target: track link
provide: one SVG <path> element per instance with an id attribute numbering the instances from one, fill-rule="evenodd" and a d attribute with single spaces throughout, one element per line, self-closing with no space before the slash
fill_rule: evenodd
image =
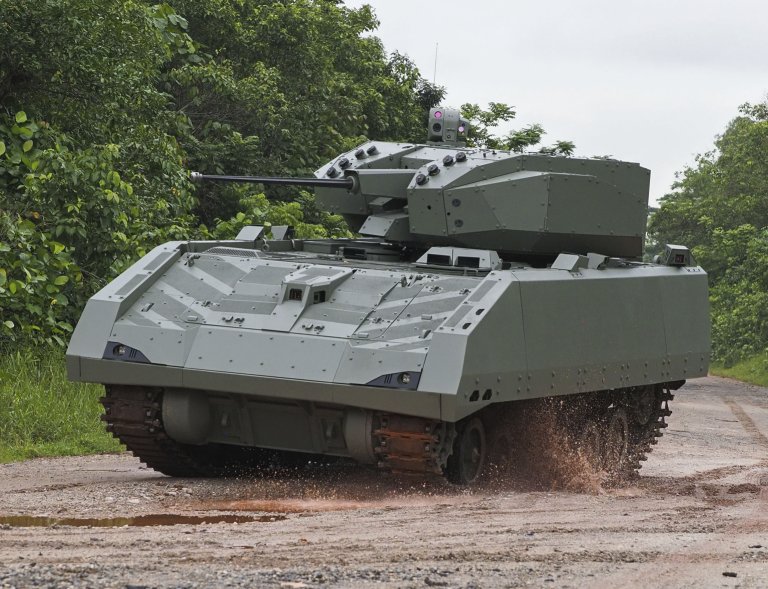
<path id="1" fill-rule="evenodd" d="M 105 396 L 99 399 L 106 410 L 101 419 L 106 422 L 106 429 L 144 463 L 151 468 L 170 476 L 181 477 L 194 477 L 221 476 L 224 470 L 206 458 L 204 448 L 180 444 L 170 439 L 164 431 L 162 420 L 162 389 L 157 388 L 107 385 Z"/>
<path id="2" fill-rule="evenodd" d="M 380 469 L 398 473 L 405 473 L 427 475 L 442 475 L 452 450 L 456 432 L 455 425 L 439 421 L 393 414 L 377 414 L 378 427 L 373 432 L 375 446 L 374 451 L 378 458 L 378 465 Z"/>
<path id="3" fill-rule="evenodd" d="M 659 384 L 611 391 L 604 393 L 587 396 L 582 407 L 582 416 L 568 425 L 572 442 L 578 451 L 584 451 L 580 444 L 580 432 L 595 432 L 600 438 L 598 463 L 600 468 L 605 470 L 609 480 L 619 480 L 635 476 L 667 426 L 666 419 L 672 413 L 668 404 L 674 397 L 667 385 Z M 617 420 L 626 424 L 620 427 L 615 426 Z M 619 435 L 620 440 L 615 439 L 619 433 L 625 433 L 626 437 Z M 616 449 L 621 446 L 625 449 L 622 453 Z"/>
<path id="4" fill-rule="evenodd" d="M 663 430 L 667 428 L 666 417 L 670 416 L 672 412 L 669 408 L 669 401 L 674 400 L 674 395 L 666 385 L 654 385 L 653 390 L 654 395 L 653 407 L 648 420 L 644 425 L 636 422 L 631 423 L 630 447 L 628 451 L 628 458 L 627 465 L 632 471 L 641 468 L 642 462 L 647 460 L 647 455 L 651 452 L 653 447 L 663 435 Z"/>

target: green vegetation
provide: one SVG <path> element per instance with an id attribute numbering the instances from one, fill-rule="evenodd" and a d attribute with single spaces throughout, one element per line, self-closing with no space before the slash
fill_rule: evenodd
<path id="1" fill-rule="evenodd" d="M 35 353 L 29 351 L 5 353 L 0 352 L 0 447 L 0 463 L 38 456 L 57 455 L 72 455 L 117 451 L 121 447 L 105 430 L 100 418 L 102 410 L 97 399 L 104 393 L 101 386 L 70 383 L 66 380 L 63 349 L 51 348 Z"/>
<path id="2" fill-rule="evenodd" d="M 648 232 L 652 240 L 650 250 L 665 243 L 680 243 L 691 247 L 697 261 L 707 270 L 710 281 L 710 297 L 712 317 L 713 359 L 733 376 L 755 375 L 757 379 L 768 370 L 768 212 L 768 102 L 756 105 L 746 104 L 740 108 L 740 113 L 717 139 L 713 150 L 697 157 L 696 166 L 683 170 L 673 192 L 662 198 L 660 208 L 651 218 Z"/>
<path id="3" fill-rule="evenodd" d="M 715 375 L 731 378 L 768 388 L 768 353 L 764 353 L 739 362 L 728 368 L 719 363 L 711 366 L 710 372 Z"/>
<path id="4" fill-rule="evenodd" d="M 312 193 L 289 188 L 210 184 L 192 187 L 188 171 L 266 175 L 307 175 L 327 160 L 370 137 L 381 140 L 422 140 L 428 110 L 442 100 L 445 90 L 426 81 L 406 55 L 386 53 L 379 39 L 370 35 L 379 24 L 369 6 L 354 9 L 326 0 L 178 0 L 172 5 L 131 0 L 0 0 L 0 38 L 10 40 L 0 50 L 0 342 L 64 345 L 88 296 L 157 244 L 170 240 L 194 238 L 232 238 L 243 224 L 292 224 L 299 237 L 349 236 L 342 218 L 316 209 Z M 500 139 L 490 133 L 497 123 L 514 118 L 512 107 L 492 102 L 487 111 L 468 103 L 464 114 L 478 125 L 474 141 L 492 147 L 506 145 L 518 149 L 538 143 L 544 133 L 540 126 Z M 568 152 L 573 144 L 562 142 L 544 150 Z"/>
<path id="5" fill-rule="evenodd" d="M 243 222 L 293 222 L 300 236 L 347 235 L 341 218 L 315 210 L 310 194 L 276 190 L 268 200 L 258 187 L 207 186 L 194 190 L 187 171 L 305 175 L 332 155 L 359 142 L 366 132 L 383 139 L 410 137 L 420 125 L 422 114 L 442 97 L 443 91 L 424 81 L 407 57 L 386 55 L 378 39 L 364 35 L 378 25 L 369 8 L 350 9 L 332 2 L 303 0 L 289 2 L 185 0 L 175 5 L 152 5 L 136 0 L 0 0 L 0 39 L 13 39 L 0 50 L 0 341 L 64 344 L 87 297 L 153 246 L 171 239 L 230 237 Z M 286 202 L 299 197 L 306 207 Z"/>
<path id="6" fill-rule="evenodd" d="M 243 225 L 294 225 L 298 237 L 349 236 L 342 218 L 317 209 L 312 193 L 289 188 L 210 184 L 193 187 L 188 172 L 307 176 L 327 160 L 371 137 L 380 140 L 422 140 L 429 109 L 441 102 L 446 90 L 425 80 L 407 56 L 387 53 L 373 33 L 379 24 L 370 7 L 348 8 L 342 2 L 323 0 L 176 0 L 171 4 L 129 0 L 0 0 L 0 208 L 0 438 L 2 458 L 115 449 L 98 424 L 97 388 L 67 385 L 62 366 L 64 346 L 88 297 L 156 245 L 169 240 L 232 238 Z M 492 102 L 488 110 L 464 104 L 465 115 L 477 124 L 476 144 L 518 149 L 539 143 L 544 131 L 538 126 L 500 140 L 491 133 L 497 123 L 514 118 L 512 107 Z M 563 141 L 547 150 L 572 151 L 572 144 Z"/>

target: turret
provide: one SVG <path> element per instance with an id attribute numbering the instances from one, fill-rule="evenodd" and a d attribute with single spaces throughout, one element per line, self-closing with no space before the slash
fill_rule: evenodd
<path id="1" fill-rule="evenodd" d="M 563 252 L 582 254 L 593 252 L 616 257 L 641 257 L 646 225 L 650 172 L 637 164 L 605 159 L 590 159 L 534 154 L 524 154 L 465 147 L 468 125 L 455 109 L 431 109 L 427 144 L 396 143 L 369 141 L 323 165 L 312 178 L 223 177 L 199 176 L 204 179 L 315 186 L 318 207 L 344 216 L 352 230 L 364 236 L 425 248 L 433 246 L 454 246 L 496 251 L 503 257 L 551 257 Z"/>

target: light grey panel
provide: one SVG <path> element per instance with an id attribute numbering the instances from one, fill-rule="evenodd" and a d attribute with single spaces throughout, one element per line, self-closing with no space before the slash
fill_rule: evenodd
<path id="1" fill-rule="evenodd" d="M 494 210 L 498 225 L 504 230 L 527 231 L 539 231 L 545 229 L 549 183 L 549 175 L 526 175 L 520 174 L 518 179 L 514 180 L 507 184 L 491 181 L 483 185 L 486 200 L 489 206 Z M 474 231 L 480 231 L 479 227 Z"/>
<path id="2" fill-rule="evenodd" d="M 411 301 L 424 287 L 424 283 L 418 282 L 411 286 L 400 286 L 393 289 L 386 295 L 382 302 L 368 313 L 366 319 L 360 326 L 357 331 L 358 334 L 366 333 L 371 340 L 383 337 L 384 333 L 396 322 L 398 318 L 406 309 Z"/>
<path id="3" fill-rule="evenodd" d="M 396 213 L 380 213 L 368 217 L 363 225 L 360 229 L 360 234 L 367 236 L 373 236 L 395 241 L 407 241 L 410 237 L 410 225 L 409 216 L 405 213 L 400 212 Z"/>
<path id="4" fill-rule="evenodd" d="M 393 351 L 386 348 L 369 347 L 364 344 L 357 345 L 347 343 L 336 373 L 334 381 L 343 384 L 365 384 L 381 376 L 398 372 L 422 372 L 424 365 L 425 351 L 421 349 L 410 351 Z"/>
<path id="5" fill-rule="evenodd" d="M 460 235 L 473 232 L 511 230 L 539 230 L 544 228 L 548 184 L 546 175 L 525 173 L 521 172 L 470 184 L 446 191 L 446 210 L 452 212 L 452 216 L 447 222 L 449 233 Z M 460 206 L 454 206 L 454 201 L 460 201 Z"/>
<path id="6" fill-rule="evenodd" d="M 330 301 L 349 306 L 363 308 L 370 310 L 382 300 L 394 287 L 400 283 L 401 273 L 393 274 L 374 273 L 369 271 L 361 270 L 353 275 L 333 291 Z"/>
<path id="7" fill-rule="evenodd" d="M 460 324 L 453 328 L 443 328 L 434 335 L 434 344 L 443 339 L 454 342 L 453 347 L 464 349 L 458 380 L 458 384 L 454 385 L 455 397 L 443 399 L 443 418 L 453 422 L 478 410 L 489 403 L 524 398 L 527 384 L 527 365 L 520 289 L 514 276 L 506 271 L 489 274 L 488 280 L 497 284 L 471 306 Z M 433 354 L 436 349 L 433 343 L 427 361 L 427 369 L 431 372 L 452 369 L 438 356 Z"/>
<path id="8" fill-rule="evenodd" d="M 144 385 L 149 386 L 160 386 L 177 387 L 182 386 L 182 369 L 175 367 L 159 366 L 129 362 L 123 362 L 108 360 L 81 358 L 81 381 L 108 384 L 126 384 L 138 386 Z"/>
<path id="9" fill-rule="evenodd" d="M 660 301 L 661 277 L 653 275 L 653 269 L 640 267 L 635 269 L 611 270 L 583 270 L 574 273 L 558 270 L 533 270 L 517 273 L 521 288 L 528 365 L 533 381 L 533 394 L 561 394 L 626 386 L 643 381 L 643 374 L 650 374 L 651 382 L 660 382 L 651 376 L 658 371 L 665 352 L 665 327 L 662 313 L 648 312 L 656 307 L 655 302 Z"/>
<path id="10" fill-rule="evenodd" d="M 88 301 L 79 321 L 77 328 L 71 337 L 67 351 L 67 355 L 95 358 L 102 358 L 106 343 L 109 339 L 112 327 L 117 317 L 119 302 L 99 300 L 94 297 Z"/>
<path id="11" fill-rule="evenodd" d="M 262 377 L 242 374 L 225 374 L 203 370 L 188 370 L 183 371 L 183 383 L 186 388 L 190 388 L 227 393 L 241 393 L 250 397 L 276 400 L 282 402 L 289 400 L 295 400 L 327 403 L 331 401 L 333 385 L 327 383 L 279 378 Z"/>
<path id="12" fill-rule="evenodd" d="M 496 339 L 483 340 L 483 335 L 490 326 L 491 320 L 500 321 L 500 325 L 505 325 L 504 317 L 510 312 L 508 301 L 510 295 L 504 295 L 514 280 L 514 275 L 506 271 L 496 271 L 488 274 L 483 283 L 492 285 L 488 287 L 482 286 L 477 289 L 474 301 L 463 303 L 454 316 L 443 324 L 433 333 L 423 375 L 419 385 L 419 390 L 432 391 L 455 395 L 461 392 L 462 378 L 478 378 L 481 371 L 488 378 L 496 378 L 511 362 L 503 350 L 509 344 L 507 335 Z M 469 377 L 467 360 L 470 345 L 478 345 L 478 341 L 482 348 L 481 354 L 489 353 L 487 360 L 495 365 L 489 373 L 486 361 L 477 365 Z M 447 414 L 444 400 L 443 408 L 445 419 L 455 420 L 455 413 L 453 408 Z M 492 320 L 488 310 L 493 307 L 499 309 Z M 502 304 L 497 301 L 503 298 L 507 302 Z M 470 342 L 473 332 L 478 334 Z"/>
<path id="13" fill-rule="evenodd" d="M 246 283 L 252 283 L 274 285 L 280 285 L 284 278 L 289 274 L 295 270 L 295 265 L 276 266 L 267 262 L 267 263 L 255 265 L 241 278 L 241 282 Z"/>
<path id="14" fill-rule="evenodd" d="M 165 327 L 132 325 L 123 323 L 119 323 L 114 326 L 109 339 L 137 349 L 142 353 L 154 364 L 173 366 L 183 366 L 189 344 L 188 339 L 195 334 L 181 325 L 171 328 Z"/>
<path id="15" fill-rule="evenodd" d="M 156 321 L 163 320 L 175 320 L 183 316 L 188 307 L 188 303 L 179 300 L 170 295 L 160 291 L 157 285 L 153 285 L 139 298 L 130 310 L 132 312 L 137 312 L 142 313 Z"/>
<path id="16" fill-rule="evenodd" d="M 190 351 L 185 368 L 233 373 L 269 376 L 328 382 L 332 380 L 344 352 L 345 344 L 332 339 L 308 335 L 300 335 L 250 331 L 216 327 L 200 329 Z"/>
<path id="17" fill-rule="evenodd" d="M 200 279 L 207 281 L 212 279 L 224 284 L 231 290 L 239 280 L 243 278 L 247 271 L 242 265 L 204 254 L 195 260 L 194 265 L 187 270 L 196 275 Z"/>
<path id="18" fill-rule="evenodd" d="M 188 268 L 180 261 L 175 264 L 158 282 L 158 287 L 162 290 L 168 286 L 183 294 L 188 296 L 195 300 L 215 300 L 225 295 L 232 293 L 232 288 L 222 283 L 218 283 L 214 285 L 205 282 L 202 276 L 196 276 L 191 273 Z"/>
<path id="19" fill-rule="evenodd" d="M 647 215 L 647 201 L 627 192 L 618 192 L 611 186 L 591 176 L 559 175 L 553 173 L 550 177 L 550 192 L 547 210 L 547 230 L 556 233 L 575 233 L 599 235 L 626 235 L 640 238 L 644 234 Z"/>
<path id="20" fill-rule="evenodd" d="M 446 216 L 442 191 L 438 189 L 423 189 L 409 189 L 408 207 L 410 222 L 410 232 L 414 234 L 443 236 L 447 235 Z"/>
<path id="21" fill-rule="evenodd" d="M 666 346 L 668 358 L 667 370 L 671 379 L 683 379 L 706 375 L 708 370 L 710 342 L 710 322 L 702 321 L 701 317 L 708 313 L 709 305 L 707 294 L 707 276 L 700 267 L 666 268 L 668 275 L 663 282 L 660 309 L 665 321 L 666 328 Z"/>
<path id="22" fill-rule="evenodd" d="M 349 175 L 357 179 L 359 190 L 367 196 L 389 196 L 402 198 L 406 198 L 406 189 L 414 176 L 415 171 L 404 169 L 374 170 L 361 169 L 351 171 Z"/>
<path id="23" fill-rule="evenodd" d="M 274 309 L 277 303 L 274 301 L 260 301 L 255 299 L 239 299 L 232 297 L 228 297 L 221 300 L 221 302 L 216 306 L 216 310 L 224 314 L 255 314 L 266 315 L 271 313 Z"/>

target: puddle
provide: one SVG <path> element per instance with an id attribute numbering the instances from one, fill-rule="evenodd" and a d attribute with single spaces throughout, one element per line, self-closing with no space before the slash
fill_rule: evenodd
<path id="1" fill-rule="evenodd" d="M 362 501 L 333 498 L 329 499 L 311 498 L 263 499 L 241 499 L 203 502 L 194 504 L 193 508 L 198 511 L 241 512 L 259 512 L 276 515 L 281 514 L 296 514 L 353 511 L 353 510 L 393 510 L 411 508 L 431 507 L 437 503 L 435 497 L 405 497 L 381 499 L 377 501 Z M 450 504 L 456 503 L 451 497 L 442 498 Z"/>
<path id="2" fill-rule="evenodd" d="M 226 523 L 244 523 L 261 522 L 265 523 L 285 520 L 287 516 L 281 515 L 248 516 L 230 515 L 192 516 L 168 514 L 158 514 L 156 515 L 147 515 L 128 518 L 67 518 L 24 516 L 0 516 L 0 527 L 41 527 L 64 526 L 87 527 L 138 527 L 211 524 Z"/>
<path id="3" fill-rule="evenodd" d="M 326 512 L 355 510 L 375 507 L 373 503 L 345 500 L 287 499 L 283 500 L 239 500 L 210 503 L 200 507 L 201 510 L 254 512 L 285 513 Z"/>

